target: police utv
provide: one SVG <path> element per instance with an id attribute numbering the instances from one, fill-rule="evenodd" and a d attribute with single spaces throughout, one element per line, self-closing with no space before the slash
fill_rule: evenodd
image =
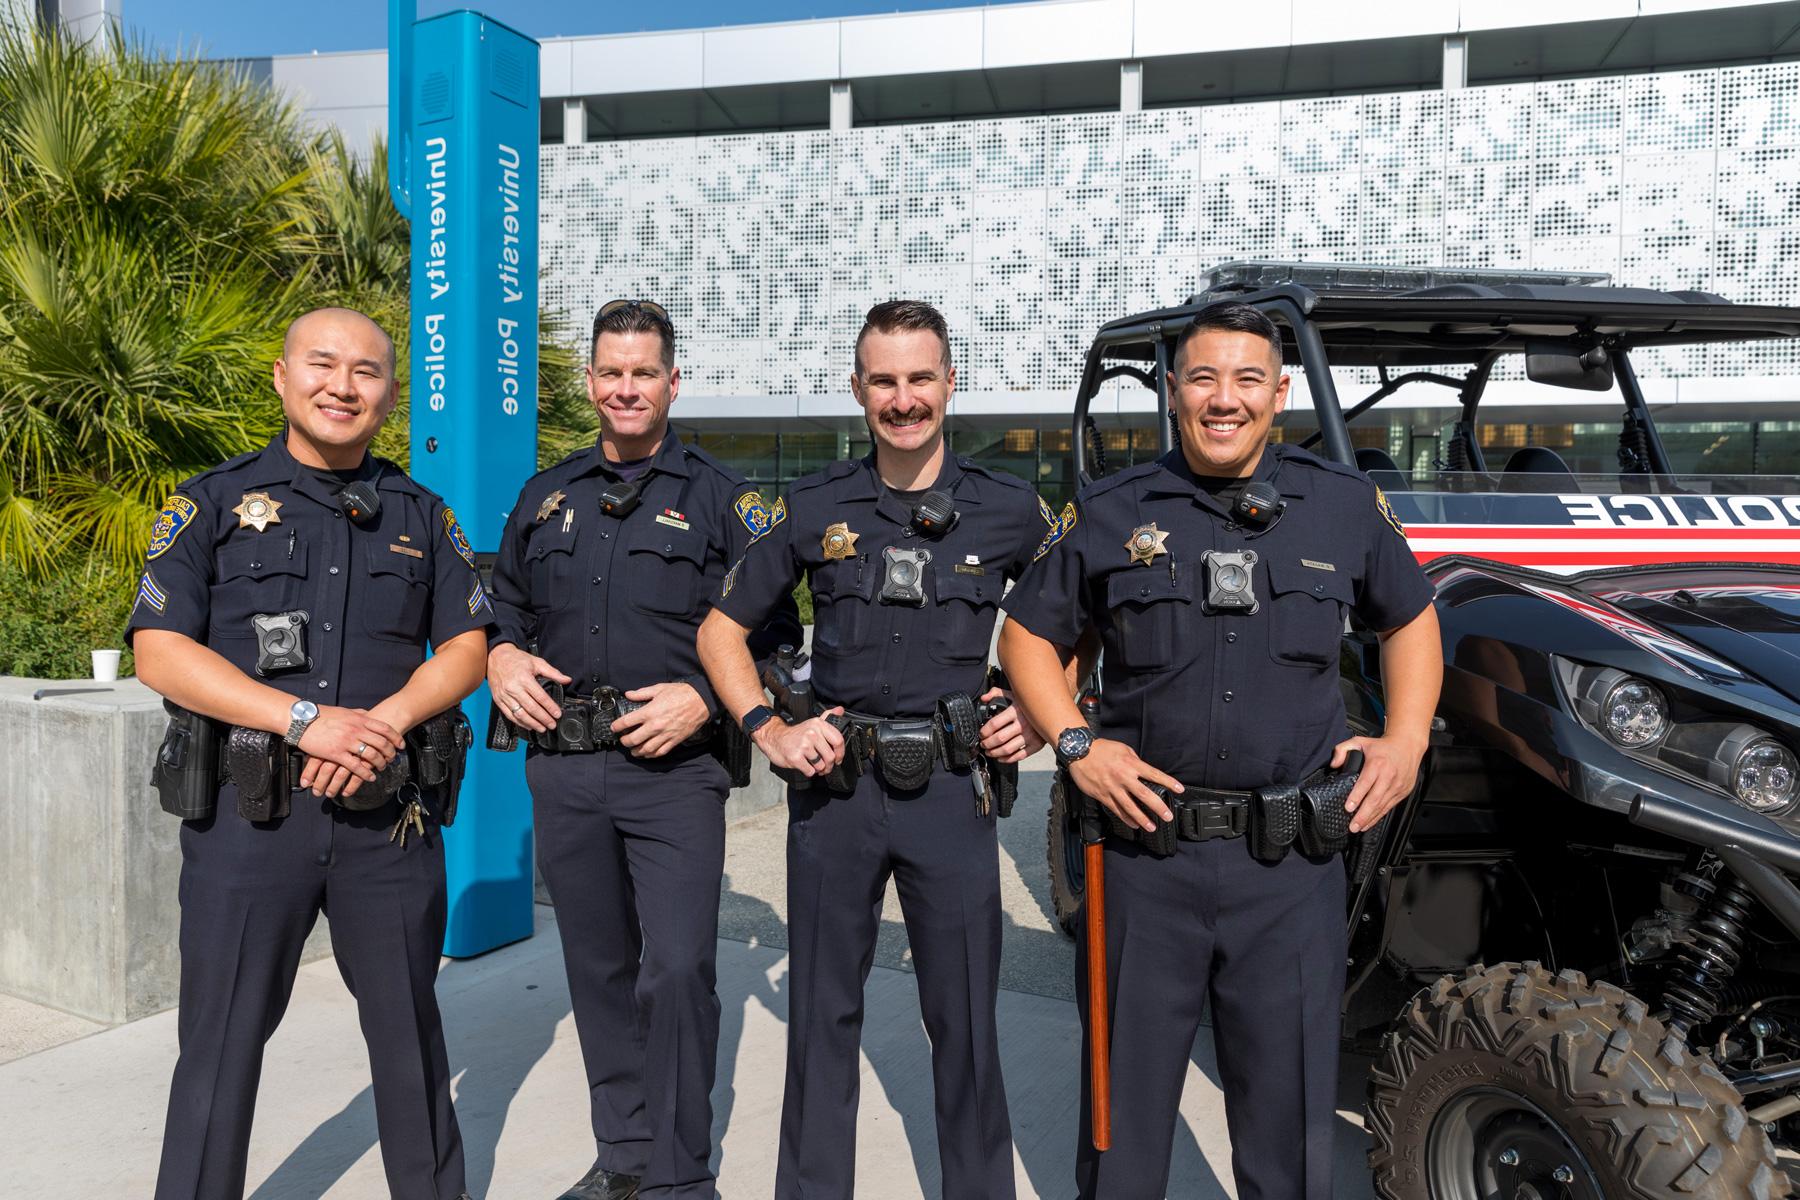
<path id="1" fill-rule="evenodd" d="M 1435 589 L 1446 663 L 1443 693 L 1417 790 L 1348 853 L 1350 959 L 1341 1030 L 1347 1045 L 1375 1057 L 1366 1088 L 1374 1190 L 1388 1200 L 1758 1200 L 1790 1194 L 1786 1164 L 1800 1146 L 1800 702 L 1800 478 L 1678 473 L 1659 433 L 1632 361 L 1674 354 L 1728 397 L 1761 360 L 1800 361 L 1800 309 L 1730 304 L 1716 295 L 1607 286 L 1607 276 L 1236 262 L 1215 270 L 1188 304 L 1116 320 L 1100 329 L 1088 354 L 1074 410 L 1073 462 L 1082 484 L 1107 472 L 1095 401 L 1110 380 L 1132 379 L 1153 391 L 1163 447 L 1171 440 L 1165 379 L 1174 336 L 1201 306 L 1227 297 L 1259 306 L 1284 330 L 1284 359 L 1302 374 L 1319 427 L 1300 443 L 1368 473 L 1387 495 Z M 1589 438 L 1575 465 L 1543 445 L 1517 445 L 1501 463 L 1485 455 L 1477 420 L 1568 422 L 1566 391 L 1617 390 L 1618 427 L 1573 426 Z M 1401 465 L 1353 422 L 1405 389 L 1445 407 L 1438 446 Z M 1058 918 L 1074 933 L 1083 888 L 1079 816 L 1060 772 L 1051 795 L 1049 863 Z M 1340 676 L 1352 733 L 1378 734 L 1384 709 L 1377 640 L 1352 620 L 1341 646 Z M 1340 406 L 1331 370 L 1374 386 L 1346 410 Z"/>

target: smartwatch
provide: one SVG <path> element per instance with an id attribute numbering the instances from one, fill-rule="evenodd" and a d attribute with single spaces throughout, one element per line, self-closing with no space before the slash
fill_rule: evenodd
<path id="1" fill-rule="evenodd" d="M 740 719 L 740 725 L 747 736 L 752 735 L 765 724 L 772 719 L 774 715 L 771 709 L 766 705 L 759 704 L 744 713 Z"/>
<path id="2" fill-rule="evenodd" d="M 1057 736 L 1054 747 L 1054 754 L 1057 762 L 1064 767 L 1087 756 L 1093 741 L 1093 733 L 1086 725 L 1066 728 Z"/>
<path id="3" fill-rule="evenodd" d="M 284 738 L 288 745 L 297 747 L 307 729 L 317 718 L 319 714 L 318 706 L 314 702 L 307 700 L 296 700 L 290 708 L 290 723 Z"/>

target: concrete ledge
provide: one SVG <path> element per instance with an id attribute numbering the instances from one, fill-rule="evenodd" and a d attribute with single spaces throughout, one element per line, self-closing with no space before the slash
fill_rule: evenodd
<path id="1" fill-rule="evenodd" d="M 0 991 L 100 1022 L 126 1022 L 176 1005 L 179 989 L 179 822 L 162 812 L 148 778 L 167 721 L 158 697 L 134 679 L 111 684 L 0 677 L 0 745 L 7 748 L 0 770 Z M 330 952 L 322 919 L 307 947 L 309 959 Z"/>

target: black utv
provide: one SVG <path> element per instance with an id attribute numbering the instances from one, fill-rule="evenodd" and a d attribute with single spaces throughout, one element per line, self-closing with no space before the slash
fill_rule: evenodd
<path id="1" fill-rule="evenodd" d="M 1073 472 L 1083 484 L 1106 473 L 1105 433 L 1089 408 L 1111 380 L 1135 381 L 1154 393 L 1163 448 L 1171 443 L 1165 376 L 1175 335 L 1202 305 L 1227 298 L 1259 306 L 1283 328 L 1286 360 L 1309 395 L 1316 429 L 1297 412 L 1278 434 L 1366 472 L 1383 488 L 1435 588 L 1447 672 L 1432 742 L 1416 791 L 1348 854 L 1350 963 L 1341 1030 L 1348 1044 L 1374 1056 L 1366 1107 L 1375 1191 L 1388 1200 L 1761 1200 L 1790 1194 L 1783 1162 L 1800 1143 L 1800 571 L 1800 477 L 1682 474 L 1661 441 L 1633 361 L 1701 345 L 1714 365 L 1789 353 L 1800 337 L 1800 309 L 1734 305 L 1715 295 L 1608 286 L 1604 276 L 1236 262 L 1214 271 L 1190 302 L 1105 325 L 1090 348 L 1073 412 Z M 1574 466 L 1552 446 L 1517 445 L 1489 460 L 1482 422 L 1554 421 L 1595 398 L 1566 391 L 1613 392 L 1617 438 L 1586 425 L 1588 453 Z M 1384 714 L 1376 638 L 1350 623 L 1339 665 L 1352 733 L 1379 733 Z M 1060 776 L 1052 796 L 1048 852 L 1058 914 L 1073 933 L 1082 894 L 1079 819 Z M 1386 433 L 1356 419 L 1423 390 L 1445 419 L 1434 447 L 1396 463 Z M 1344 408 L 1337 391 L 1359 378 L 1368 392 Z"/>

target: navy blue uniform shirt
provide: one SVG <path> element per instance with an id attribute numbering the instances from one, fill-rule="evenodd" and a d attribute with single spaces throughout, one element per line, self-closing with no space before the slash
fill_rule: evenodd
<path id="1" fill-rule="evenodd" d="M 775 511 L 772 531 L 756 541 L 728 577 L 714 604 L 739 624 L 753 629 L 803 577 L 807 579 L 814 599 L 813 680 L 815 695 L 823 702 L 877 717 L 930 715 L 939 697 L 951 691 L 982 692 L 998 605 L 1008 580 L 1016 577 L 1045 537 L 1050 513 L 1025 481 L 947 454 L 934 488 L 948 492 L 960 517 L 948 532 L 934 537 L 916 533 L 911 509 L 881 483 L 872 456 L 838 463 L 793 483 Z M 928 550 L 932 557 L 923 574 L 924 606 L 881 602 L 884 549 Z"/>
<path id="2" fill-rule="evenodd" d="M 1251 477 L 1271 482 L 1287 502 L 1286 511 L 1266 529 L 1244 525 L 1202 490 L 1178 447 L 1153 464 L 1142 464 L 1084 488 L 1065 517 L 1071 528 L 1022 577 L 1004 604 L 1009 616 L 1038 637 L 1071 648 L 1090 624 L 1101 632 L 1102 655 L 1099 735 L 1127 743 L 1145 762 L 1198 786 L 1243 789 L 1297 780 L 1328 761 L 1333 746 L 1347 735 L 1339 681 L 1339 649 L 1346 605 L 1370 628 L 1383 631 L 1404 625 L 1423 611 L 1433 594 L 1384 498 L 1366 476 L 1294 448 L 1271 444 Z M 1202 558 L 1208 550 L 1257 552 L 1253 573 L 1257 612 L 1203 612 L 1208 587 Z M 1127 546 L 1139 530 L 1166 535 L 1148 565 Z"/>
<path id="3" fill-rule="evenodd" d="M 398 692 L 424 660 L 427 647 L 490 625 L 494 616 L 462 530 L 444 501 L 385 460 L 367 457 L 358 474 L 374 483 L 381 506 L 373 524 L 359 526 L 347 518 L 331 487 L 292 457 L 283 433 L 262 450 L 241 456 L 181 483 L 157 518 L 126 636 L 142 628 L 179 632 L 219 653 L 246 674 L 286 693 L 324 705 L 370 708 Z M 305 640 L 312 665 L 258 677 L 253 615 L 306 612 Z"/>
<path id="4" fill-rule="evenodd" d="M 716 714 L 717 699 L 697 660 L 696 633 L 714 590 L 753 539 L 769 529 L 772 517 L 757 491 L 743 477 L 696 448 L 684 445 L 671 429 L 647 467 L 633 477 L 641 490 L 638 506 L 621 520 L 601 512 L 600 495 L 621 478 L 597 442 L 527 481 L 507 522 L 492 578 L 499 629 L 494 640 L 528 648 L 574 679 L 571 689 L 586 695 L 603 685 L 624 691 L 664 682 L 689 682 Z M 762 658 L 781 643 L 799 644 L 800 628 L 792 597 L 769 607 L 767 624 L 753 641 L 753 653 Z"/>

